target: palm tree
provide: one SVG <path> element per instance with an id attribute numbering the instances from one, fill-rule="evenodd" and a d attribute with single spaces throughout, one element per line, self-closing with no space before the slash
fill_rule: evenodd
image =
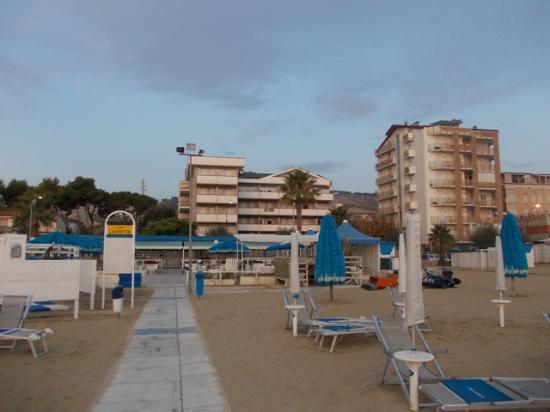
<path id="1" fill-rule="evenodd" d="M 455 239 L 450 230 L 450 228 L 442 224 L 437 224 L 433 226 L 433 227 L 429 235 L 429 240 L 431 247 L 439 253 L 439 265 L 443 267 L 445 260 L 445 256 L 447 252 L 455 243 Z"/>
<path id="2" fill-rule="evenodd" d="M 289 204 L 293 204 L 296 210 L 296 223 L 297 229 L 300 233 L 302 229 L 302 211 L 304 207 L 315 202 L 315 198 L 319 193 L 319 189 L 315 186 L 316 180 L 308 173 L 300 169 L 295 169 L 284 177 L 284 183 L 282 188 L 283 194 L 282 200 Z"/>
<path id="3" fill-rule="evenodd" d="M 339 225 L 345 220 L 350 220 L 350 213 L 348 208 L 342 205 L 337 205 L 339 206 L 334 206 L 329 210 L 331 215 L 333 216 L 337 224 L 338 225 Z"/>

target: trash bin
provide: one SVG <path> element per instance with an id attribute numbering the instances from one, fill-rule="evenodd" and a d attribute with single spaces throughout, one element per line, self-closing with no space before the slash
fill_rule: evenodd
<path id="1" fill-rule="evenodd" d="M 204 293 L 204 272 L 203 272 L 199 270 L 195 273 L 195 277 L 196 281 L 195 283 L 196 289 L 196 295 L 200 298 Z"/>
<path id="2" fill-rule="evenodd" d="M 124 295 L 123 288 L 121 287 L 114 287 L 112 291 L 113 312 L 116 313 L 121 313 L 123 306 L 123 301 Z"/>

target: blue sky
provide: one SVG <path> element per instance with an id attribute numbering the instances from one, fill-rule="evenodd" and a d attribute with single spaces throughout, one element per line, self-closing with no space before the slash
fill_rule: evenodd
<path id="1" fill-rule="evenodd" d="M 390 124 L 405 121 L 427 123 L 442 119 L 461 118 L 465 125 L 500 129 L 502 169 L 550 173 L 548 123 L 550 108 L 550 11 L 549 1 L 330 1 L 168 1 L 0 1 L 0 179 L 23 178 L 35 184 L 44 176 L 57 176 L 64 182 L 78 175 L 95 177 L 99 186 L 109 190 L 139 190 L 140 178 L 145 178 L 150 196 L 174 197 L 185 162 L 175 154 L 175 147 L 194 141 L 210 155 L 239 155 L 247 158 L 247 170 L 276 171 L 293 165 L 306 167 L 333 180 L 336 190 L 369 191 L 375 190 L 374 151 Z"/>

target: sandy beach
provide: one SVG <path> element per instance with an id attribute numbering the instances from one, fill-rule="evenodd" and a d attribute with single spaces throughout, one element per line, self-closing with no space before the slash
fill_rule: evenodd
<path id="1" fill-rule="evenodd" d="M 31 314 L 23 326 L 29 328 L 50 328 L 55 332 L 47 338 L 49 353 L 38 359 L 34 359 L 26 343 L 19 343 L 14 351 L 0 350 L 0 385 L 2 392 L 0 399 L 0 411 L 87 411 L 91 409 L 116 370 L 117 361 L 124 352 L 131 335 L 132 328 L 152 292 L 152 289 L 136 289 L 134 311 L 130 310 L 129 296 L 125 297 L 124 311 L 120 318 L 112 312 L 109 305 L 105 311 L 98 310 L 90 311 L 88 298 L 84 297 L 80 302 L 80 316 L 78 320 L 72 320 L 72 311 L 50 314 Z M 98 295 L 95 308 L 100 307 Z M 106 303 L 110 305 L 110 298 Z"/>
<path id="2" fill-rule="evenodd" d="M 285 329 L 286 314 L 282 307 L 281 292 L 275 289 L 207 288 L 205 298 L 193 302 L 199 321 L 200 331 L 206 341 L 210 355 L 219 373 L 225 393 L 233 411 L 405 411 L 409 409 L 399 386 L 379 386 L 379 380 L 386 361 L 381 346 L 373 337 L 346 337 L 336 348 L 334 353 L 318 349 L 313 340 L 305 337 L 292 338 L 291 331 Z M 550 310 L 550 265 L 542 265 L 531 271 L 528 279 L 516 281 L 518 294 L 507 308 L 507 328 L 498 327 L 498 309 L 490 301 L 494 296 L 494 272 L 457 270 L 454 274 L 463 281 L 458 288 L 442 290 L 424 289 L 424 299 L 433 330 L 425 336 L 433 349 L 448 349 L 448 354 L 438 355 L 446 376 L 505 376 L 550 377 L 550 327 L 544 320 L 540 312 Z M 366 316 L 374 314 L 391 315 L 392 309 L 387 291 L 367 291 L 355 287 L 335 289 L 335 302 L 329 304 L 327 288 L 312 288 L 321 315 Z"/>

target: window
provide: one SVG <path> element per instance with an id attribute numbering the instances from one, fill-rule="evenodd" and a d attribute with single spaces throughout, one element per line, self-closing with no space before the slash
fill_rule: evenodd
<path id="1" fill-rule="evenodd" d="M 522 175 L 512 175 L 512 182 L 515 183 L 525 183 L 524 176 Z"/>

